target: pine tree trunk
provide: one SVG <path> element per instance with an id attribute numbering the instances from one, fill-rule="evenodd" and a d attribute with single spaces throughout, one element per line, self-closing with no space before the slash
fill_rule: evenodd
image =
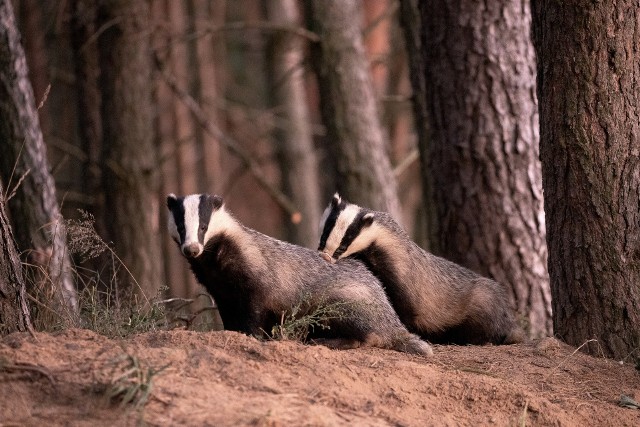
<path id="1" fill-rule="evenodd" d="M 21 252 L 27 255 L 28 262 L 43 267 L 38 271 L 47 272 L 36 279 L 46 289 L 52 286 L 53 295 L 63 306 L 76 307 L 76 294 L 72 276 L 70 259 L 66 246 L 66 231 L 59 211 L 54 181 L 49 171 L 46 150 L 41 131 L 33 93 L 29 80 L 25 56 L 17 29 L 11 2 L 7 0 L 0 0 L 0 140 L 3 144 L 0 160 L 0 175 L 9 193 L 16 189 L 15 196 L 6 202 L 14 227 L 15 237 Z"/>
<path id="2" fill-rule="evenodd" d="M 548 223 L 549 264 L 554 314 L 553 319 L 555 335 L 576 347 L 593 338 L 599 341 L 585 347 L 592 353 L 624 358 L 637 351 L 640 339 L 640 94 L 638 90 L 640 66 L 638 58 L 640 10 L 639 2 L 630 0 L 597 2 L 575 0 L 562 2 L 537 0 L 533 3 L 534 37 L 538 60 L 538 88 L 541 123 L 541 153 L 546 214 Z"/>
<path id="3" fill-rule="evenodd" d="M 99 60 L 98 53 L 92 40 L 97 30 L 96 25 L 97 5 L 91 0 L 74 0 L 72 4 L 71 27 L 71 43 L 74 56 L 75 73 L 77 81 L 78 99 L 78 114 L 79 136 L 86 159 L 83 166 L 83 193 L 90 197 L 96 230 L 100 236 L 106 236 L 106 218 L 111 215 L 105 208 L 101 163 L 103 145 L 102 138 L 103 134 L 101 112 L 101 94 L 98 86 L 100 77 Z"/>
<path id="4" fill-rule="evenodd" d="M 17 18 L 19 29 L 21 28 L 22 42 L 26 57 L 29 71 L 29 77 L 37 104 L 43 99 L 51 80 L 49 73 L 49 62 L 46 43 L 46 29 L 44 16 L 46 16 L 42 2 L 37 0 L 23 0 L 18 2 L 19 6 L 15 12 L 20 15 Z M 49 103 L 45 103 L 39 111 L 39 121 L 41 130 L 44 135 L 48 135 L 51 131 L 51 125 L 50 114 L 46 111 Z"/>
<path id="5" fill-rule="evenodd" d="M 436 208 L 434 203 L 435 197 L 433 193 L 434 189 L 428 167 L 428 150 L 430 138 L 426 90 L 426 64 L 423 58 L 422 41 L 422 21 L 419 8 L 419 0 L 400 0 L 400 22 L 404 36 L 409 66 L 412 91 L 412 103 L 414 120 L 417 137 L 418 150 L 420 154 L 420 176 L 422 191 L 422 197 L 425 217 L 424 222 L 426 233 L 425 249 L 437 253 L 441 252 L 436 230 L 437 219 Z"/>
<path id="6" fill-rule="evenodd" d="M 175 122 L 174 107 L 176 102 L 170 89 L 162 79 L 156 78 L 153 99 L 157 111 L 154 124 L 156 141 L 155 142 L 156 148 L 159 158 L 159 173 L 160 187 L 158 196 L 159 200 L 165 200 L 168 193 L 181 193 L 180 182 L 176 152 L 180 147 L 174 136 Z M 194 276 L 186 267 L 183 259 L 176 255 L 176 244 L 167 233 L 163 233 L 161 239 L 164 276 L 164 281 L 169 288 L 168 296 L 185 298 L 190 297 L 189 290 L 190 276 Z M 157 32 L 158 37 L 154 42 L 154 48 L 166 61 L 170 54 L 170 45 L 169 33 L 173 34 L 169 26 L 169 16 L 167 0 L 158 0 L 153 2 L 152 14 L 155 22 L 159 22 L 169 29 L 164 32 Z M 160 226 L 165 227 L 167 223 L 167 210 L 163 206 L 160 210 Z"/>
<path id="7" fill-rule="evenodd" d="M 157 163 L 153 142 L 153 120 L 151 100 L 151 59 L 149 33 L 150 11 L 146 1 L 113 0 L 102 4 L 98 13 L 98 26 L 106 28 L 99 38 L 101 85 L 103 96 L 102 115 L 104 148 L 103 153 L 103 174 L 106 187 L 105 203 L 111 219 L 107 226 L 116 251 L 133 277 L 123 273 L 123 279 L 148 298 L 154 297 L 160 285 L 160 267 L 158 209 L 156 167 Z"/>
<path id="8" fill-rule="evenodd" d="M 526 319 L 531 337 L 546 335 L 551 332 L 551 302 L 546 264 L 547 258 L 540 165 L 538 158 L 538 118 L 535 91 L 535 56 L 529 36 L 530 16 L 528 5 L 504 0 L 486 3 L 468 0 L 453 2 L 440 0 L 420 3 L 420 20 L 422 24 L 421 61 L 412 59 L 413 73 L 424 73 L 424 79 L 414 78 L 415 97 L 426 97 L 426 105 L 416 107 L 419 113 L 427 109 L 430 137 L 423 129 L 419 136 L 428 140 L 421 143 L 423 167 L 427 169 L 426 194 L 434 196 L 426 204 L 435 203 L 435 216 L 431 222 L 431 232 L 437 243 L 431 246 L 434 252 L 509 286 L 516 309 Z M 416 37 L 414 32 L 408 43 L 415 56 Z"/>
<path id="9" fill-rule="evenodd" d="M 397 219 L 401 218 L 395 179 L 390 164 L 386 137 L 380 124 L 380 119 L 368 63 L 364 49 L 361 31 L 362 9 L 358 0 L 333 0 L 319 1 L 307 0 L 306 4 L 311 30 L 318 34 L 322 40 L 312 46 L 312 56 L 318 78 L 321 102 L 321 110 L 331 154 L 337 171 L 337 188 L 349 201 L 375 209 L 387 211 Z"/>
<path id="10" fill-rule="evenodd" d="M 216 108 L 216 103 L 220 97 L 217 86 L 218 70 L 222 65 L 216 56 L 215 45 L 212 40 L 211 34 L 195 39 L 192 47 L 193 61 L 193 91 L 194 97 L 202 108 L 213 121 L 220 123 Z M 220 193 L 222 186 L 222 174 L 220 142 L 203 130 L 201 126 L 195 125 L 195 131 L 196 143 L 199 147 L 200 157 L 198 172 L 201 181 L 200 186 L 201 190 L 211 193 Z M 223 23 L 224 15 L 215 16 L 225 10 L 218 10 L 223 4 L 218 0 L 214 0 L 215 6 L 211 0 L 190 0 L 189 16 L 190 22 L 190 31 L 199 34 L 204 33 L 208 24 L 218 25 Z"/>
<path id="11" fill-rule="evenodd" d="M 275 104 L 275 113 L 281 124 L 276 136 L 276 143 L 283 183 L 283 189 L 297 207 L 301 215 L 301 222 L 287 221 L 288 235 L 286 240 L 309 247 L 314 247 L 318 241 L 318 227 L 321 207 L 318 170 L 314 148 L 304 80 L 303 55 L 303 40 L 297 35 L 286 32 L 273 34 L 270 49 L 270 62 L 272 97 Z M 267 5 L 268 17 L 271 22 L 284 26 L 295 27 L 301 24 L 296 0 L 268 0 Z"/>
<path id="12" fill-rule="evenodd" d="M 12 232 L 5 211 L 5 191 L 0 180 L 0 334 L 22 331 L 32 330 L 26 296 L 25 283 L 22 271 L 22 266 L 15 245 Z"/>

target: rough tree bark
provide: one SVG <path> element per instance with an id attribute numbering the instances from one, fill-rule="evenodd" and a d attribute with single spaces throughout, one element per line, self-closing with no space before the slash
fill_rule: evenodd
<path id="1" fill-rule="evenodd" d="M 282 178 L 283 189 L 297 207 L 301 215 L 301 222 L 287 221 L 287 240 L 308 247 L 312 247 L 317 244 L 321 205 L 317 161 L 314 149 L 305 87 L 303 61 L 303 40 L 297 35 L 287 32 L 278 32 L 273 34 L 270 47 L 270 70 L 272 97 L 275 107 L 275 113 L 281 124 L 276 134 L 276 143 Z M 270 21 L 283 26 L 294 27 L 301 25 L 296 0 L 268 0 L 267 5 L 267 13 Z"/>
<path id="2" fill-rule="evenodd" d="M 397 219 L 401 218 L 396 186 L 388 155 L 386 137 L 381 126 L 376 100 L 362 39 L 360 22 L 362 16 L 361 5 L 358 0 L 335 0 L 317 1 L 309 0 L 305 2 L 310 29 L 318 34 L 321 40 L 312 46 L 312 56 L 317 75 L 321 101 L 321 110 L 329 144 L 329 151 L 336 163 L 337 177 L 336 185 L 341 194 L 351 201 L 374 209 L 388 211 Z"/>
<path id="3" fill-rule="evenodd" d="M 0 334 L 22 331 L 32 330 L 26 296 L 26 287 L 22 271 L 22 266 L 15 245 L 12 232 L 5 211 L 4 189 L 0 180 Z"/>
<path id="4" fill-rule="evenodd" d="M 640 345 L 640 91 L 640 64 L 638 53 L 640 42 L 640 6 L 637 1 L 627 0 L 597 2 L 581 0 L 559 2 L 535 0 L 533 4 L 534 40 L 538 58 L 538 90 L 541 124 L 541 153 L 546 212 L 548 221 L 549 267 L 554 311 L 553 322 L 556 335 L 572 345 L 580 345 L 594 337 L 598 342 L 584 346 L 591 352 L 624 359 Z"/>
<path id="5" fill-rule="evenodd" d="M 414 77 L 416 98 L 426 97 L 426 104 L 416 106 L 420 115 L 426 108 L 430 137 L 421 143 L 423 167 L 427 169 L 426 194 L 434 196 L 425 203 L 435 203 L 435 218 L 431 219 L 432 251 L 509 286 L 516 308 L 526 321 L 532 338 L 551 333 L 551 301 L 546 263 L 547 257 L 540 164 L 538 158 L 538 119 L 535 89 L 535 56 L 529 36 L 530 12 L 527 1 L 515 2 L 504 0 L 488 2 L 438 0 L 419 3 L 422 31 L 420 52 L 415 52 L 416 34 L 409 32 L 409 51 L 420 56 L 420 60 L 412 59 L 413 73 L 424 73 L 424 81 Z M 424 139 L 427 133 L 424 129 L 419 136 Z"/>
<path id="6" fill-rule="evenodd" d="M 134 291 L 144 293 L 147 298 L 153 297 L 160 285 L 160 264 L 158 220 L 157 179 L 154 174 L 157 163 L 153 142 L 151 91 L 151 57 L 149 35 L 150 12 L 148 3 L 144 1 L 115 0 L 101 3 L 98 13 L 98 28 L 105 28 L 98 41 L 100 55 L 101 83 L 103 97 L 102 114 L 104 148 L 103 153 L 103 173 L 106 190 L 105 204 L 111 216 L 107 228 L 116 250 L 140 287 Z M 132 283 L 131 278 L 125 276 L 128 283 Z"/>
<path id="7" fill-rule="evenodd" d="M 66 234 L 56 197 L 55 184 L 48 168 L 46 149 L 43 139 L 32 89 L 30 84 L 24 51 L 21 45 L 11 4 L 9 0 L 0 0 L 0 140 L 2 144 L 0 156 L 0 177 L 7 187 L 6 192 L 12 192 L 16 189 L 15 195 L 7 202 L 19 249 L 26 256 L 29 263 L 41 266 L 43 274 L 38 274 L 37 281 L 42 280 L 46 289 L 52 286 L 53 294 L 63 304 L 72 308 L 76 306 L 76 295 L 72 275 L 70 259 L 66 246 Z"/>

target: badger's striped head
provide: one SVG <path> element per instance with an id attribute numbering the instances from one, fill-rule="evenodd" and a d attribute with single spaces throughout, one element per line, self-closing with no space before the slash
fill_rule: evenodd
<path id="1" fill-rule="evenodd" d="M 329 205 L 324 212 L 321 221 L 321 237 L 318 249 L 325 260 L 332 262 L 358 252 L 366 248 L 375 241 L 375 232 L 371 226 L 374 222 L 375 214 L 354 204 L 347 203 L 336 193 Z"/>
<path id="2" fill-rule="evenodd" d="M 198 194 L 179 197 L 170 193 L 167 197 L 167 206 L 170 212 L 168 219 L 168 227 L 171 237 L 176 241 L 185 257 L 190 258 L 195 258 L 202 254 L 207 241 L 217 234 L 224 232 L 226 227 L 229 227 L 230 215 L 225 212 L 222 198 L 216 195 Z"/>

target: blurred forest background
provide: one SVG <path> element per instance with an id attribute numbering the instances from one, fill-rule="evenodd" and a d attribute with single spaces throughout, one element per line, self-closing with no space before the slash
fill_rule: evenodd
<path id="1" fill-rule="evenodd" d="M 165 231 L 166 217 L 164 202 L 167 193 L 185 194 L 205 192 L 223 195 L 232 212 L 246 225 L 272 236 L 310 247 L 317 246 L 320 214 L 339 185 L 325 126 L 321 118 L 318 85 L 310 58 L 309 44 L 318 42 L 318 35 L 306 29 L 304 7 L 294 0 L 163 0 L 122 2 L 17 0 L 12 2 L 26 57 L 41 127 L 61 214 L 68 219 L 78 219 L 82 210 L 92 214 L 100 237 L 112 244 L 149 296 L 166 287 L 167 297 L 195 297 L 201 290 Z M 398 17 L 399 3 L 388 0 L 370 0 L 354 10 L 347 23 L 362 34 L 362 45 L 378 118 L 397 185 L 397 196 L 402 207 L 400 221 L 423 246 L 426 240 L 416 135 L 413 122 L 408 64 Z"/>
<path id="2" fill-rule="evenodd" d="M 546 264 L 540 169 L 537 153 L 537 120 L 533 50 L 529 35 L 530 11 L 507 6 L 516 19 L 504 29 L 515 33 L 516 52 L 491 52 L 492 45 L 502 37 L 487 31 L 504 11 L 498 5 L 470 18 L 481 51 L 452 58 L 426 58 L 422 50 L 419 2 L 387 0 L 321 2 L 285 0 L 251 0 L 53 1 L 17 0 L 12 2 L 26 57 L 33 92 L 60 213 L 67 219 L 87 220 L 92 215 L 98 235 L 114 249 L 148 299 L 162 290 L 165 297 L 193 298 L 202 292 L 165 230 L 165 194 L 215 193 L 223 196 L 232 212 L 246 225 L 275 237 L 315 249 L 321 212 L 335 190 L 356 203 L 391 212 L 420 245 L 507 284 L 523 322 L 535 337 L 551 332 L 551 304 Z M 438 66 L 453 60 L 452 87 L 445 83 L 439 100 L 429 100 L 426 92 L 413 92 L 408 47 L 413 49 L 415 75 L 426 60 Z M 95 260 L 84 267 L 90 274 L 78 285 L 110 288 L 114 271 Z M 433 139 L 443 144 L 429 144 L 426 113 L 429 104 L 447 103 L 442 108 L 446 124 L 432 126 Z M 516 105 L 525 91 L 522 111 L 499 111 L 492 105 L 513 91 Z M 511 73 L 509 61 L 525 70 L 494 91 L 491 73 Z M 7 192 L 28 169 L 6 165 Z M 484 134 L 464 123 L 484 116 L 488 124 Z M 428 14 L 436 22 L 474 11 L 450 10 L 450 17 Z M 21 146 L 5 159 L 14 164 L 21 156 Z M 498 54 L 497 69 L 481 63 Z M 116 267 L 124 284 L 132 279 Z M 468 72 L 479 74 L 480 82 L 469 79 Z M 521 210 L 521 220 L 509 214 Z M 518 205 L 516 193 L 526 195 Z M 78 254 L 70 262 L 80 264 Z"/>
<path id="3" fill-rule="evenodd" d="M 640 324 L 637 284 L 638 208 L 640 175 L 633 146 L 638 134 L 638 32 L 630 28 L 640 14 L 637 4 L 529 1 L 309 0 L 68 0 L 64 1 L 0 0 L 0 71 L 8 70 L 0 87 L 1 134 L 0 177 L 21 260 L 61 291 L 61 305 L 77 306 L 75 290 L 98 289 L 108 295 L 150 298 L 196 298 L 201 291 L 166 232 L 165 194 L 219 193 L 241 223 L 272 236 L 315 249 L 321 212 L 335 190 L 350 201 L 393 214 L 420 246 L 504 283 L 521 322 L 532 338 L 556 333 L 576 345 L 595 335 L 607 343 L 606 354 L 626 354 L 640 342 L 634 325 Z M 83 232 L 94 221 L 98 237 Z M 543 210 L 542 175 L 547 199 Z M 554 231 L 547 240 L 546 220 Z M 42 304 L 30 290 L 33 305 Z M 200 297 L 205 306 L 214 302 Z"/>

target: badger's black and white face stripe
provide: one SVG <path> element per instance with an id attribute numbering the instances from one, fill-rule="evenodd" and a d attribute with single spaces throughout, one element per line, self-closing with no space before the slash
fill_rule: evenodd
<path id="1" fill-rule="evenodd" d="M 353 204 L 347 203 L 336 193 L 323 214 L 321 222 L 321 237 L 318 249 L 325 260 L 333 261 L 346 257 L 367 248 L 375 239 L 375 230 L 371 227 L 374 221 L 374 213 Z"/>
<path id="2" fill-rule="evenodd" d="M 167 206 L 170 212 L 168 219 L 168 228 L 171 236 L 178 244 L 185 257 L 197 257 L 203 252 L 205 244 L 208 240 L 227 226 L 227 219 L 229 215 L 224 212 L 223 201 L 221 197 L 213 195 L 203 194 L 189 195 L 182 198 L 170 193 L 167 197 Z"/>

